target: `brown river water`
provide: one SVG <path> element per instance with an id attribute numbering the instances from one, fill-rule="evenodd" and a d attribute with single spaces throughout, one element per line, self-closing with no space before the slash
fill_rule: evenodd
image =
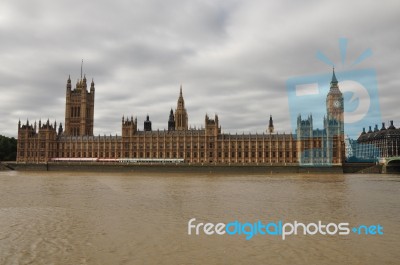
<path id="1" fill-rule="evenodd" d="M 10 172 L 0 172 L 0 264 L 189 264 L 400 264 L 400 175 L 291 175 L 285 174 L 263 175 L 151 174 L 59 172 Z M 320 220 L 325 223 L 350 223 L 349 228 L 361 225 L 379 225 L 383 227 L 383 235 L 359 234 L 351 232 L 347 235 L 302 235 L 290 235 L 284 240 L 279 236 L 257 234 L 248 241 L 245 235 L 208 235 L 204 233 L 188 235 L 188 221 L 196 217 L 195 225 L 201 222 L 228 223 L 237 220 L 243 223 L 262 221 L 266 223 L 272 221 L 316 223 Z"/>

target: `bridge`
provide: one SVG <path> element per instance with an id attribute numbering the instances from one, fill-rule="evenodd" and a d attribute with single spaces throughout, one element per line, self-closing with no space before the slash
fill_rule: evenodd
<path id="1" fill-rule="evenodd" d="M 382 164 L 382 173 L 400 173 L 400 157 L 388 157 L 380 159 L 380 164 Z"/>
<path id="2" fill-rule="evenodd" d="M 398 163 L 400 163 L 400 156 L 398 157 L 387 157 L 381 158 L 379 159 L 379 163 L 383 165 L 392 165 Z"/>

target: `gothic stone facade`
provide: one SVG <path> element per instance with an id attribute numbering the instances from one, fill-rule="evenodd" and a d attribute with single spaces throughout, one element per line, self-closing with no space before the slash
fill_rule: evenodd
<path id="1" fill-rule="evenodd" d="M 90 158 L 115 159 L 125 158 L 166 159 L 179 158 L 190 164 L 271 164 L 290 165 L 341 164 L 344 158 L 343 119 L 343 98 L 338 87 L 338 83 L 333 72 L 330 92 L 327 97 L 327 115 L 324 121 L 324 130 L 314 130 L 311 116 L 305 120 L 298 118 L 298 127 L 295 134 L 282 134 L 274 133 L 272 117 L 270 118 L 266 133 L 260 134 L 228 134 L 222 132 L 218 116 L 211 118 L 206 115 L 203 129 L 194 129 L 188 128 L 188 117 L 181 87 L 175 114 L 171 108 L 167 125 L 168 130 L 152 130 L 151 123 L 148 116 L 144 124 L 144 130 L 139 130 L 137 119 L 132 117 L 123 117 L 121 123 L 122 132 L 121 136 L 93 136 L 94 99 L 95 87 L 93 80 L 88 92 L 85 78 L 78 80 L 75 88 L 71 89 L 71 81 L 68 77 L 66 91 L 65 131 L 60 124 L 47 122 L 38 124 L 27 121 L 25 125 L 18 124 L 18 147 L 17 162 L 43 163 L 48 162 L 55 158 Z"/>

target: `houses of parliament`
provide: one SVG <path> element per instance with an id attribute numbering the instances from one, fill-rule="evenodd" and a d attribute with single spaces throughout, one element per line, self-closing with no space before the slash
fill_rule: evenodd
<path id="1" fill-rule="evenodd" d="M 326 99 L 326 113 L 323 129 L 314 129 L 312 114 L 305 119 L 298 115 L 296 133 L 275 133 L 272 116 L 269 117 L 269 121 L 265 132 L 261 134 L 232 134 L 223 132 L 218 115 L 211 117 L 205 114 L 204 127 L 200 129 L 193 129 L 188 127 L 188 116 L 181 86 L 175 111 L 171 110 L 166 112 L 166 130 L 154 130 L 148 115 L 143 124 L 143 130 L 139 130 L 138 121 L 134 116 L 121 118 L 121 136 L 93 136 L 95 93 L 95 84 L 92 79 L 89 90 L 86 76 L 81 77 L 73 87 L 69 76 L 66 86 L 65 121 L 64 125 L 50 122 L 31 122 L 27 120 L 25 124 L 18 123 L 17 163 L 45 163 L 53 161 L 92 161 L 96 159 L 104 161 L 119 161 L 123 159 L 136 159 L 155 163 L 165 160 L 179 160 L 186 164 L 263 165 L 341 165 L 344 160 L 343 96 L 339 89 L 338 82 L 333 69 L 329 92 Z"/>

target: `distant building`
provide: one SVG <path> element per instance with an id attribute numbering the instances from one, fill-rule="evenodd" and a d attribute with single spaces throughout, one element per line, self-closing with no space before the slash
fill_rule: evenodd
<path id="1" fill-rule="evenodd" d="M 354 152 L 356 145 L 356 140 L 352 139 L 347 136 L 345 139 L 345 155 L 346 159 L 350 158 L 355 156 L 355 150 Z"/>
<path id="2" fill-rule="evenodd" d="M 67 79 L 66 92 L 65 131 L 61 124 L 46 122 L 33 124 L 28 121 L 24 124 L 18 123 L 18 147 L 17 162 L 29 162 L 40 163 L 55 160 L 69 159 L 91 161 L 97 158 L 118 161 L 118 159 L 144 159 L 148 160 L 179 159 L 191 164 L 269 164 L 292 165 L 341 165 L 344 159 L 343 104 L 343 98 L 338 86 L 338 82 L 334 71 L 330 89 L 326 101 L 327 114 L 324 120 L 324 129 L 313 129 L 313 121 L 311 115 L 304 121 L 299 114 L 296 134 L 274 133 L 274 126 L 272 116 L 270 116 L 266 132 L 261 134 L 237 134 L 222 133 L 218 115 L 211 118 L 206 114 L 203 129 L 192 129 L 188 127 L 188 118 L 181 85 L 175 114 L 171 108 L 167 124 L 167 130 L 153 130 L 149 115 L 145 118 L 143 131 L 139 129 L 137 118 L 122 116 L 121 127 L 121 136 L 93 136 L 93 128 L 95 84 L 92 80 L 89 92 L 85 76 L 77 81 L 75 88 L 71 88 L 71 78 Z"/>
<path id="3" fill-rule="evenodd" d="M 394 157 L 400 157 L 400 128 L 395 128 L 393 121 L 390 121 L 390 125 L 387 129 L 384 122 L 379 130 L 378 125 L 375 125 L 374 130 L 370 125 L 367 133 L 365 127 L 357 140 L 356 151 L 355 157 L 362 159 L 374 159 Z"/>

